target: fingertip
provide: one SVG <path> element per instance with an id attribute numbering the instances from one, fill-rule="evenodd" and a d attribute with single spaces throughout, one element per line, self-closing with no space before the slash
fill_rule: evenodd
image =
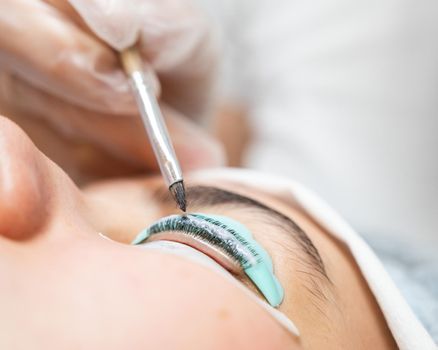
<path id="1" fill-rule="evenodd" d="M 187 138 L 184 143 L 177 151 L 179 154 L 183 170 L 194 170 L 206 168 L 211 168 L 224 166 L 226 163 L 226 158 L 224 149 L 220 143 L 211 136 L 200 132 L 199 137 L 195 139 L 191 138 Z"/>
<path id="2" fill-rule="evenodd" d="M 199 157 L 198 163 L 196 164 L 197 168 L 208 167 L 220 167 L 226 165 L 226 158 L 225 151 L 222 145 L 217 141 L 212 138 L 214 137 L 208 137 L 204 142 L 204 147 L 201 148 L 201 153 Z"/>
<path id="3" fill-rule="evenodd" d="M 174 148 L 181 166 L 185 170 L 193 170 L 212 167 L 220 167 L 226 163 L 225 151 L 221 143 L 216 139 L 206 130 L 172 108 L 166 105 L 162 105 L 162 109 L 164 113 L 167 125 Z"/>

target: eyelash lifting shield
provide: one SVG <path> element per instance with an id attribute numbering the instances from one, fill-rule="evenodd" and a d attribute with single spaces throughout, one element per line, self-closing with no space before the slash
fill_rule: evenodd
<path id="1" fill-rule="evenodd" d="M 154 223 L 138 235 L 131 244 L 143 244 L 149 237 L 168 231 L 178 231 L 183 232 L 187 235 L 200 239 L 214 246 L 219 249 L 231 259 L 240 265 L 241 269 L 255 285 L 271 306 L 276 307 L 280 305 L 284 296 L 284 291 L 280 283 L 274 273 L 272 261 L 268 253 L 256 242 L 251 233 L 244 225 L 230 218 L 218 215 L 204 214 L 197 213 L 183 216 L 177 215 L 172 215 L 161 219 Z"/>
<path id="2" fill-rule="evenodd" d="M 147 83 L 142 70 L 142 63 L 140 55 L 136 47 L 132 47 L 123 51 L 120 56 L 126 74 L 130 77 L 132 87 L 140 114 L 151 144 L 165 182 L 168 187 L 171 194 L 180 209 L 184 212 L 186 211 L 186 202 L 185 191 L 182 172 L 173 147 L 158 103 L 153 91 Z"/>

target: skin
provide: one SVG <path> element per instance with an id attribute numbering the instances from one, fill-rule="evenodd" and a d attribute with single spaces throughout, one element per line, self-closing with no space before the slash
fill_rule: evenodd
<path id="1" fill-rule="evenodd" d="M 138 110 L 116 49 L 124 49 L 115 43 L 123 42 L 128 46 L 135 44 L 133 34 L 137 33 L 140 38 L 138 45 L 144 61 L 144 70 L 151 88 L 156 92 L 177 153 L 185 169 L 193 169 L 199 166 L 218 165 L 222 160 L 222 149 L 203 128 L 194 123 L 210 113 L 217 66 L 217 52 L 211 29 L 201 13 L 188 1 L 148 1 L 145 6 L 123 6 L 124 1 L 2 0 L 0 4 L 0 113 L 12 118 L 28 132 L 36 127 L 36 135 L 30 135 L 36 144 L 70 174 L 75 181 L 85 182 L 98 178 L 156 171 L 156 163 L 145 137 L 144 129 L 138 117 Z M 106 32 L 106 42 L 92 31 L 71 3 L 89 14 L 102 14 L 88 23 L 99 33 Z M 104 166 L 96 168 L 90 158 L 102 160 Z M 189 136 L 193 141 L 189 144 L 185 141 Z"/>
<path id="2" fill-rule="evenodd" d="M 227 278 L 206 267 L 180 257 L 159 251 L 146 250 L 126 244 L 143 228 L 159 217 L 171 213 L 174 209 L 157 203 L 151 194 L 162 185 L 159 178 L 110 181 L 93 185 L 82 191 L 78 189 L 63 171 L 36 149 L 24 132 L 7 119 L 0 118 L 0 266 L 0 348 L 5 349 L 177 349 L 390 349 L 396 347 L 374 300 L 350 255 L 321 228 L 296 206 L 263 191 L 228 182 L 212 183 L 186 179 L 193 184 L 210 184 L 251 196 L 293 218 L 309 236 L 320 252 L 332 284 L 319 280 L 324 299 L 316 299 L 309 291 L 308 267 L 303 266 L 299 252 L 292 246 L 287 251 L 283 248 L 288 238 L 277 228 L 256 222 L 249 211 L 227 207 L 197 208 L 207 212 L 231 216 L 249 227 L 256 238 L 272 256 L 276 274 L 284 287 L 286 297 L 280 308 L 296 325 L 302 334 L 299 338 L 292 336 L 241 288 L 241 283 Z M 241 279 L 243 283 L 256 293 L 248 281 Z M 111 240 L 98 233 L 105 233 Z"/>

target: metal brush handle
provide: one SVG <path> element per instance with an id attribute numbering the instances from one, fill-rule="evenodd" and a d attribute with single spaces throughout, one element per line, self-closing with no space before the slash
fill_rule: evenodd
<path id="1" fill-rule="evenodd" d="M 164 179 L 168 187 L 175 183 L 183 180 L 182 176 L 182 172 L 176 157 L 162 113 L 156 98 L 154 92 L 148 84 L 142 71 L 142 61 L 137 48 L 133 46 L 121 52 L 120 56 L 124 69 L 129 77 L 142 120 Z"/>
<path id="2" fill-rule="evenodd" d="M 139 71 L 133 71 L 130 76 L 132 86 L 137 103 L 139 107 L 141 117 L 160 168 L 161 172 L 168 187 L 175 183 L 182 180 L 182 172 L 177 160 L 176 155 L 169 137 L 168 131 L 166 126 L 158 103 L 153 91 L 146 82 L 143 74 Z"/>

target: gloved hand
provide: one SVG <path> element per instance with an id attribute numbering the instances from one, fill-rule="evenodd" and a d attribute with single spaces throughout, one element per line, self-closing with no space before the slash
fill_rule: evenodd
<path id="1" fill-rule="evenodd" d="M 205 165 L 217 165 L 221 160 L 221 152 L 216 143 L 190 121 L 201 117 L 209 107 L 216 61 L 215 48 L 208 25 L 188 0 L 111 0 L 1 0 L 0 5 L 0 112 L 16 120 L 32 135 L 32 125 L 46 126 L 51 131 L 44 133 L 97 149 L 102 153 L 138 168 L 156 169 L 155 160 L 151 152 L 126 78 L 121 68 L 117 52 L 132 45 L 139 39 L 140 50 L 144 58 L 146 73 L 160 97 L 176 151 L 184 168 L 192 168 Z M 44 136 L 38 139 L 48 139 Z"/>

